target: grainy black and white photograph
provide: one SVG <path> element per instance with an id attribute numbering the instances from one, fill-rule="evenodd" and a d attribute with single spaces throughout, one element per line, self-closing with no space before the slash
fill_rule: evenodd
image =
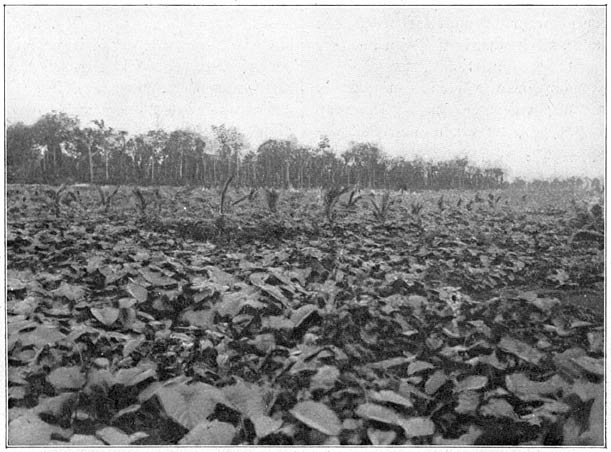
<path id="1" fill-rule="evenodd" d="M 605 401 L 605 295 L 606 6 L 351 5 L 319 6 L 4 5 L 4 140 L 5 447 L 194 446 L 529 446 L 606 446 Z"/>

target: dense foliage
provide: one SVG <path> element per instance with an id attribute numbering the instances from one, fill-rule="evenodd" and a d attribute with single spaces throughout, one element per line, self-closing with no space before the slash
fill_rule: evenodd
<path id="1" fill-rule="evenodd" d="M 259 145 L 256 150 L 250 149 L 244 136 L 234 127 L 212 126 L 212 138 L 195 131 L 182 129 L 169 132 L 159 129 L 132 136 L 125 131 L 113 129 L 100 119 L 85 127 L 81 127 L 78 118 L 59 112 L 52 112 L 43 116 L 33 125 L 18 123 L 9 125 L 7 129 L 7 176 L 10 183 L 54 182 L 69 180 L 76 182 L 153 185 L 204 185 L 210 187 L 221 185 L 231 173 L 236 175 L 235 186 L 299 188 L 327 187 L 338 184 L 356 184 L 360 186 L 397 189 L 446 188 L 493 188 L 503 186 L 505 173 L 499 168 L 480 168 L 469 163 L 465 157 L 439 162 L 388 157 L 376 144 L 366 142 L 354 143 L 341 154 L 332 148 L 327 137 L 323 136 L 316 147 L 301 145 L 296 140 L 270 139 Z"/>
<path id="2" fill-rule="evenodd" d="M 420 193 L 377 193 L 340 189 L 326 191 L 239 191 L 226 184 L 221 191 L 199 189 L 8 186 L 7 275 L 9 444 L 14 445 L 240 444 L 329 445 L 602 444 L 604 431 L 603 216 L 600 199 L 588 200 L 586 194 L 560 190 Z"/>

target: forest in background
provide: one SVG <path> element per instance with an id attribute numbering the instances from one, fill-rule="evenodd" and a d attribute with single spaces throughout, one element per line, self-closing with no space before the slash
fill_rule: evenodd
<path id="1" fill-rule="evenodd" d="M 193 130 L 179 129 L 169 132 L 159 129 L 132 136 L 126 131 L 113 128 L 101 120 L 92 121 L 91 125 L 82 127 L 78 118 L 62 112 L 53 111 L 44 115 L 31 126 L 20 122 L 8 125 L 6 132 L 6 157 L 7 179 L 9 183 L 56 183 L 66 181 L 111 184 L 218 186 L 234 173 L 237 186 L 297 188 L 327 187 L 342 184 L 356 184 L 363 187 L 395 189 L 496 188 L 503 186 L 505 174 L 501 168 L 478 168 L 465 157 L 436 162 L 419 158 L 411 160 L 386 155 L 377 144 L 369 142 L 354 142 L 343 153 L 332 147 L 328 137 L 323 136 L 315 147 L 300 144 L 294 139 L 268 139 L 255 149 L 250 148 L 245 137 L 237 128 L 224 125 L 211 127 L 211 138 Z"/>
<path id="2" fill-rule="evenodd" d="M 361 187 L 410 190 L 433 189 L 484 189 L 501 188 L 507 185 L 507 173 L 500 167 L 479 167 L 463 157 L 439 161 L 426 160 L 418 157 L 410 160 L 403 157 L 389 156 L 377 144 L 370 142 L 354 142 L 342 152 L 333 148 L 328 137 L 323 135 L 316 146 L 303 145 L 295 139 L 267 139 L 254 150 L 237 127 L 223 125 L 211 127 L 211 137 L 190 129 L 179 129 L 169 132 L 158 129 L 135 135 L 108 125 L 102 120 L 95 120 L 83 128 L 77 116 L 54 111 L 44 115 L 31 126 L 20 122 L 8 125 L 6 132 L 6 166 L 8 183 L 61 183 L 67 181 L 75 183 L 159 185 L 198 185 L 213 187 L 221 185 L 231 174 L 235 174 L 234 184 L 238 186 L 290 188 L 314 188 L 353 184 Z M 531 181 L 532 185 L 563 185 L 601 189 L 602 181 L 596 178 L 571 177 L 563 179 Z M 511 184 L 519 187 L 527 183 L 517 177 Z"/>

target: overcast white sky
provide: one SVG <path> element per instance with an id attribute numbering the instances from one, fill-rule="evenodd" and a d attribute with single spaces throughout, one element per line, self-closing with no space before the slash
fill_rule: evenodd
<path id="1" fill-rule="evenodd" d="M 9 6 L 5 8 L 6 120 L 32 123 L 47 111 L 58 110 L 79 116 L 82 123 L 103 118 L 110 126 L 138 134 L 159 126 L 167 130 L 188 126 L 206 131 L 211 124 L 237 125 L 255 149 L 266 138 L 295 136 L 303 143 L 316 144 L 321 134 L 328 134 L 334 147 L 342 152 L 351 140 L 376 141 L 388 154 L 442 159 L 464 154 L 474 161 L 501 164 L 515 176 L 602 175 L 604 171 L 605 125 L 605 7 L 116 7 L 41 7 Z"/>

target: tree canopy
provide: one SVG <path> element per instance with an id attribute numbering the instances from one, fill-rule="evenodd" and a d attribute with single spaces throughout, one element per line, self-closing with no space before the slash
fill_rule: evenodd
<path id="1" fill-rule="evenodd" d="M 69 181 L 110 184 L 149 184 L 218 186 L 234 173 L 236 185 L 257 187 L 308 188 L 353 184 L 363 187 L 393 189 L 495 188 L 504 185 L 504 171 L 499 168 L 480 168 L 470 163 L 466 157 L 434 162 L 419 158 L 408 160 L 402 157 L 389 157 L 377 144 L 367 141 L 353 142 L 343 151 L 334 148 L 328 136 L 323 135 L 316 146 L 302 145 L 294 138 L 285 139 L 271 138 L 262 143 L 255 149 L 251 148 L 246 138 L 235 126 L 212 125 L 210 137 L 193 130 L 179 129 L 168 132 L 161 129 L 152 130 L 141 134 L 131 135 L 126 131 L 113 128 L 100 119 L 83 126 L 77 117 L 54 111 L 44 115 L 32 125 L 17 123 L 9 125 L 6 131 L 8 181 L 24 183 Z"/>

